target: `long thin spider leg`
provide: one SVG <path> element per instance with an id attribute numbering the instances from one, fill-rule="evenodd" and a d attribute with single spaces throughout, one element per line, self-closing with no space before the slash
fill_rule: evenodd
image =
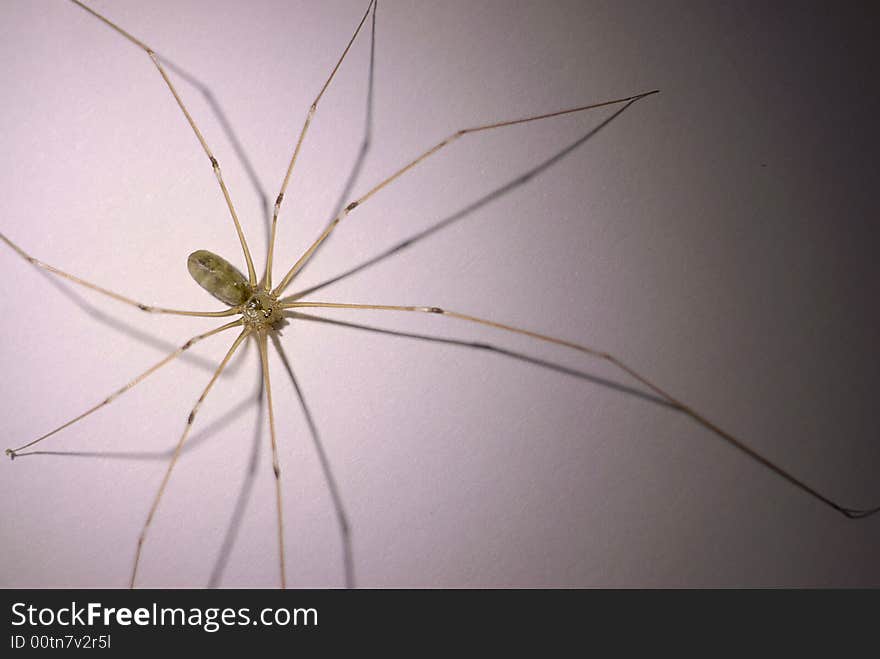
<path id="1" fill-rule="evenodd" d="M 209 160 L 233 220 L 236 231 L 246 260 L 250 286 L 256 286 L 257 282 L 255 270 L 249 249 L 240 223 L 228 190 L 223 179 L 219 164 L 171 81 L 156 52 L 144 43 L 102 15 L 79 0 L 69 0 L 97 18 L 135 45 L 144 50 L 153 62 L 166 84 L 197 138 Z"/>
<path id="2" fill-rule="evenodd" d="M 366 107 L 363 136 L 353 165 L 349 172 L 339 196 L 328 219 L 330 223 L 344 207 L 350 198 L 355 185 L 358 181 L 372 143 L 374 104 L 374 81 L 377 15 L 378 11 L 378 3 L 375 3 L 371 18 L 370 51 L 367 84 Z"/>
<path id="3" fill-rule="evenodd" d="M 343 553 L 343 563 L 346 588 L 355 588 L 355 580 L 351 533 L 351 528 L 338 485 L 335 478 L 327 455 L 319 435 L 316 423 L 306 402 L 304 394 L 285 352 L 276 334 L 272 334 L 271 338 L 293 385 L 305 417 L 322 469 L 333 502 L 342 543 Z"/>
<path id="4" fill-rule="evenodd" d="M 130 588 L 134 588 L 140 558 L 144 541 L 150 525 L 153 519 L 174 467 L 179 457 L 183 446 L 190 432 L 198 410 L 216 381 L 240 345 L 249 334 L 251 330 L 246 327 L 234 341 L 188 415 L 185 428 L 176 446 L 158 490 L 147 516 L 138 539 L 130 582 Z"/>
<path id="5" fill-rule="evenodd" d="M 99 304 L 88 299 L 78 290 L 48 272 L 41 272 L 50 285 L 93 320 L 104 325 L 114 331 L 162 352 L 173 350 L 176 344 L 160 339 L 141 325 L 121 320 L 118 315 L 104 310 Z M 194 365 L 209 372 L 213 371 L 215 364 L 190 352 L 181 356 L 181 361 Z"/>
<path id="6" fill-rule="evenodd" d="M 272 292 L 276 297 L 282 293 L 293 278 L 304 266 L 320 246 L 348 214 L 378 192 L 431 156 L 461 137 L 466 135 L 569 114 L 576 113 L 611 105 L 633 102 L 645 97 L 659 92 L 659 89 L 623 98 L 518 119 L 499 122 L 458 130 L 427 150 L 374 186 L 361 196 L 345 206 L 289 270 L 281 282 Z"/>
<path id="7" fill-rule="evenodd" d="M 35 450 L 16 453 L 15 458 L 20 459 L 30 456 L 49 456 L 83 458 L 89 459 L 94 458 L 115 460 L 140 461 L 153 461 L 170 459 L 174 452 L 176 441 L 165 450 L 139 451 L 45 451 Z M 191 453 L 239 418 L 254 405 L 254 399 L 249 396 L 242 400 L 237 405 L 218 417 L 200 432 L 192 434 L 182 450 L 182 454 Z M 212 370 L 217 367 L 214 363 Z M 262 372 L 259 377 L 262 381 Z M 227 377 L 230 372 L 226 370 Z"/>
<path id="8" fill-rule="evenodd" d="M 236 132 L 232 126 L 226 113 L 210 87 L 198 78 L 170 60 L 166 57 L 160 55 L 160 59 L 169 70 L 182 78 L 197 89 L 211 109 L 232 147 L 251 184 L 253 191 L 259 199 L 266 237 L 268 240 L 270 218 L 269 197 L 255 170 L 253 165 Z"/>
<path id="9" fill-rule="evenodd" d="M 286 588 L 286 578 L 283 521 L 283 515 L 280 470 L 277 447 L 273 403 L 268 361 L 266 333 L 259 333 L 258 340 L 269 416 L 270 432 L 272 452 L 272 461 L 275 483 L 279 555 L 281 586 L 282 590 Z"/>
<path id="10" fill-rule="evenodd" d="M 278 216 L 282 202 L 305 137 L 320 100 L 332 81 L 365 22 L 376 0 L 370 0 L 368 7 L 348 43 L 316 97 L 309 108 L 307 115 L 299 134 L 291 159 L 274 205 L 269 244 L 264 277 L 264 286 L 267 291 L 271 289 L 271 281 L 274 249 Z"/>
<path id="11" fill-rule="evenodd" d="M 237 320 L 193 337 L 148 369 L 108 396 L 100 402 L 77 416 L 32 441 L 14 449 L 5 449 L 6 454 L 13 460 L 19 452 L 32 446 L 76 423 L 105 406 L 144 380 L 165 365 L 178 357 L 196 343 L 208 337 L 236 326 L 242 325 L 243 321 Z"/>
<path id="12" fill-rule="evenodd" d="M 819 492 L 752 449 L 735 437 L 708 420 L 702 415 L 667 392 L 609 353 L 562 339 L 490 320 L 437 307 L 421 306 L 379 305 L 311 302 L 294 302 L 282 305 L 283 309 L 300 308 L 330 308 L 402 311 L 438 314 L 511 332 L 574 349 L 593 357 L 601 359 L 615 366 L 666 400 L 673 406 L 791 484 L 845 516 L 854 519 L 867 517 L 880 511 L 880 506 L 866 509 L 856 509 L 843 506 Z"/>
<path id="13" fill-rule="evenodd" d="M 466 218 L 481 208 L 497 200 L 530 181 L 558 163 L 598 134 L 625 112 L 636 101 L 630 101 L 580 137 L 546 159 L 519 175 L 424 229 L 406 238 L 395 245 L 354 266 L 330 278 L 287 296 L 280 301 L 285 302 L 295 301 L 365 270 L 384 261 L 392 256 L 396 255 L 439 232 Z"/>
<path id="14" fill-rule="evenodd" d="M 225 317 L 239 313 L 239 308 L 235 307 L 221 311 L 209 312 L 180 310 L 147 305 L 97 285 L 38 260 L 30 255 L 0 232 L 0 239 L 4 242 L 25 260 L 33 265 L 72 282 L 112 298 L 116 300 L 135 307 L 145 312 L 177 315 L 207 317 Z"/>

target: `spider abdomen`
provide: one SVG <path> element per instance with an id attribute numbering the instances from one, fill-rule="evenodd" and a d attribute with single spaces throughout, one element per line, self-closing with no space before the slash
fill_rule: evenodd
<path id="1" fill-rule="evenodd" d="M 216 298 L 230 306 L 239 306 L 245 303 L 254 292 L 245 276 L 236 268 L 223 258 L 207 250 L 198 250 L 189 255 L 187 262 L 188 271 L 198 284 Z"/>

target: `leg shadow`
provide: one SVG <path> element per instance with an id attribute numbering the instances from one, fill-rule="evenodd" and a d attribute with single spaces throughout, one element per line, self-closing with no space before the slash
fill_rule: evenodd
<path id="1" fill-rule="evenodd" d="M 281 301 L 286 303 L 299 300 L 306 296 L 339 282 L 380 263 L 420 242 L 438 232 L 469 216 L 481 208 L 529 182 L 534 178 L 562 160 L 594 137 L 615 120 L 639 99 L 634 99 L 623 106 L 584 135 L 538 165 L 485 195 L 451 215 L 354 267 L 324 281 L 286 297 Z"/>
<path id="2" fill-rule="evenodd" d="M 396 337 L 407 338 L 489 352 L 511 359 L 536 366 L 569 376 L 575 377 L 636 398 L 675 410 L 679 408 L 661 397 L 576 369 L 483 342 L 473 342 L 462 340 L 381 328 L 373 326 L 331 319 L 298 312 L 285 312 L 291 318 L 327 324 Z"/>
<path id="3" fill-rule="evenodd" d="M 314 445 L 318 455 L 324 476 L 333 501 L 343 550 L 343 560 L 345 579 L 345 586 L 350 589 L 355 587 L 355 579 L 351 533 L 351 529 L 336 479 L 319 435 L 317 427 L 298 381 L 295 376 L 287 356 L 276 335 L 271 337 L 296 392 L 305 416 Z"/>
<path id="4" fill-rule="evenodd" d="M 244 514 L 251 497 L 257 471 L 262 441 L 264 412 L 265 408 L 263 404 L 264 394 L 264 383 L 261 370 L 259 370 L 258 387 L 255 396 L 246 402 L 255 402 L 258 410 L 253 437 L 251 453 L 245 478 L 239 491 L 233 511 L 220 549 L 207 586 L 209 588 L 218 588 L 239 532 Z"/>

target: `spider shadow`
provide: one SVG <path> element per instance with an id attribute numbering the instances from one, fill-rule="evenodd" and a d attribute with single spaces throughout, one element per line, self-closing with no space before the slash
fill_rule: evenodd
<path id="1" fill-rule="evenodd" d="M 262 375 L 262 370 L 258 370 L 258 386 L 254 399 L 257 409 L 257 413 L 250 456 L 245 477 L 239 490 L 228 525 L 208 582 L 207 587 L 212 589 L 220 587 L 221 581 L 239 533 L 244 515 L 251 498 L 258 467 L 263 434 L 265 406 L 262 404 L 265 396 L 265 387 Z"/>

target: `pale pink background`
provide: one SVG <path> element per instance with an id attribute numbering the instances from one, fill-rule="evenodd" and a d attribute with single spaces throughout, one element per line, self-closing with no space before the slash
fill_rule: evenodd
<path id="1" fill-rule="evenodd" d="M 357 193 L 458 128 L 662 88 L 663 93 L 638 103 L 566 159 L 533 180 L 402 253 L 313 297 L 322 300 L 437 305 L 513 323 L 611 351 L 817 488 L 852 506 L 878 505 L 876 295 L 877 92 L 870 90 L 868 21 L 855 10 L 763 9 L 763 2 L 720 8 L 711 3 L 384 2 L 377 22 L 374 140 Z M 880 585 L 880 518 L 851 522 L 818 504 L 678 413 L 602 385 L 485 352 L 302 322 L 287 328 L 283 338 L 328 451 L 351 521 L 358 586 L 683 586 Z M 41 259 L 149 303 L 197 308 L 217 306 L 185 273 L 186 255 L 202 247 L 239 261 L 235 235 L 206 159 L 146 55 L 73 5 L 62 2 L 5 2 L 0 5 L 0 229 Z M 166 463 L 115 453 L 154 455 L 170 447 L 231 336 L 209 340 L 100 413 L 41 445 L 47 451 L 96 452 L 98 457 L 40 456 L 0 462 L 0 586 L 125 586 L 138 533 Z M 357 2 L 96 2 L 95 6 L 210 87 L 227 115 L 270 198 L 274 198 L 303 115 L 365 8 Z M 82 411 L 213 321 L 148 316 L 86 292 L 91 314 L 4 247 L 1 251 L 3 446 L 18 445 Z M 301 279 L 306 286 L 337 274 L 459 210 L 570 144 L 612 113 L 606 110 L 463 139 L 352 213 Z M 251 346 L 209 396 L 194 431 L 214 430 L 180 462 L 144 549 L 142 586 L 207 585 L 246 472 L 254 434 L 256 356 Z M 356 155 L 362 133 L 369 39 L 361 36 L 318 111 L 283 211 L 277 258 L 288 266 L 324 225 Z M 340 537 L 326 485 L 292 388 L 276 359 L 273 364 L 285 494 L 289 584 L 340 587 L 344 582 Z M 277 586 L 274 492 L 264 432 L 258 474 L 222 582 L 229 586 Z M 332 317 L 390 328 L 488 342 L 630 386 L 628 378 L 571 351 L 431 316 L 353 312 Z M 178 85 L 222 165 L 260 266 L 266 249 L 258 201 L 226 134 L 194 87 Z"/>

